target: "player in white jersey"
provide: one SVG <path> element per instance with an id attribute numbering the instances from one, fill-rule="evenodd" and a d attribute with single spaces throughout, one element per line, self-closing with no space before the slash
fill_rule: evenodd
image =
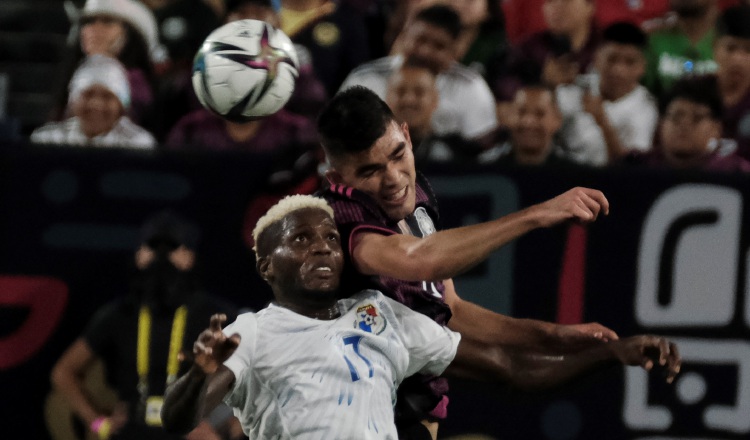
<path id="1" fill-rule="evenodd" d="M 459 335 L 376 291 L 364 291 L 340 300 L 338 289 L 344 259 L 331 208 L 324 200 L 309 196 L 290 196 L 275 206 L 257 223 L 255 234 L 258 272 L 271 285 L 276 302 L 260 312 L 243 314 L 222 332 L 223 316 L 216 315 L 194 345 L 194 366 L 167 391 L 162 414 L 164 428 L 181 434 L 191 430 L 203 414 L 212 409 L 221 399 L 233 406 L 246 434 L 252 439 L 397 439 L 393 408 L 398 383 L 413 373 L 448 374 L 487 380 L 505 380 L 519 386 L 547 386 L 557 384 L 594 367 L 617 363 L 640 365 L 649 370 L 656 364 L 665 367 L 668 382 L 672 381 L 682 363 L 675 345 L 662 338 L 644 335 L 607 342 L 565 354 L 532 352 L 518 347 L 491 346 L 461 339 Z"/>

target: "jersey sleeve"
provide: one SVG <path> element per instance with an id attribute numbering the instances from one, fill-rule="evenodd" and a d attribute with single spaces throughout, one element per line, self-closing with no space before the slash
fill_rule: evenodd
<path id="1" fill-rule="evenodd" d="M 417 373 L 432 375 L 440 375 L 454 359 L 456 354 L 458 345 L 461 338 L 460 334 L 438 324 L 430 318 L 407 307 L 389 298 L 384 297 L 392 309 L 400 327 L 400 337 L 409 354 L 409 363 L 406 371 L 405 378 Z"/>
<path id="2" fill-rule="evenodd" d="M 257 316 L 253 313 L 244 313 L 237 318 L 234 322 L 223 329 L 225 335 L 230 336 L 236 333 L 240 335 L 241 339 L 239 345 L 233 354 L 223 363 L 227 368 L 232 371 L 235 377 L 235 381 L 233 389 L 227 397 L 231 403 L 232 397 L 238 394 L 238 386 L 244 373 L 253 366 L 255 348 L 256 344 L 257 330 Z"/>

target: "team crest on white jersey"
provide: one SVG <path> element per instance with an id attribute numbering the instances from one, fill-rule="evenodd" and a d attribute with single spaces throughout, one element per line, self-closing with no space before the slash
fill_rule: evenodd
<path id="1" fill-rule="evenodd" d="M 424 207 L 418 207 L 414 212 L 414 216 L 416 220 L 423 237 L 433 234 L 436 230 L 433 222 L 429 215 Z"/>
<path id="2" fill-rule="evenodd" d="M 380 334 L 385 330 L 387 323 L 385 317 L 378 314 L 377 309 L 371 303 L 357 308 L 356 319 L 354 327 L 374 334 Z"/>

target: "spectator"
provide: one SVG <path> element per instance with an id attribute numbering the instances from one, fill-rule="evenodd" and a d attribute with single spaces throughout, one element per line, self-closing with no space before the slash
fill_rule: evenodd
<path id="1" fill-rule="evenodd" d="M 725 138 L 734 138 L 739 147 L 738 153 L 746 159 L 750 159 L 750 6 L 744 5 L 729 9 L 722 14 L 717 23 L 716 36 L 716 41 L 714 45 L 714 56 L 718 66 L 717 73 L 718 84 L 724 106 L 723 129 Z"/>
<path id="2" fill-rule="evenodd" d="M 141 149 L 150 149 L 155 147 L 156 141 L 148 131 L 137 125 L 126 116 L 131 100 L 131 93 L 127 73 L 121 63 L 114 59 L 104 55 L 90 55 L 74 73 L 69 84 L 69 100 L 68 107 L 72 116 L 60 122 L 50 122 L 32 132 L 30 139 L 33 143 L 103 147 L 123 147 Z"/>
<path id="3" fill-rule="evenodd" d="M 703 75 L 715 72 L 717 66 L 713 58 L 713 44 L 715 37 L 714 29 L 718 12 L 717 0 L 670 0 L 671 10 L 677 15 L 674 23 L 661 30 L 655 32 L 650 35 L 646 53 L 647 59 L 647 67 L 644 82 L 647 87 L 654 95 L 658 97 L 667 92 L 675 81 L 683 76 Z"/>
<path id="4" fill-rule="evenodd" d="M 363 65 L 353 71 L 342 84 L 342 90 L 354 85 L 362 85 L 374 91 L 381 99 L 385 98 L 388 79 L 406 60 L 417 62 L 429 66 L 437 76 L 437 86 L 440 96 L 439 104 L 432 118 L 432 129 L 435 134 L 440 135 L 458 133 L 466 139 L 477 140 L 484 144 L 493 138 L 496 125 L 496 118 L 492 94 L 484 80 L 476 73 L 458 63 L 455 58 L 456 47 L 461 28 L 460 20 L 457 14 L 452 8 L 442 5 L 434 5 L 421 10 L 414 18 L 412 23 L 406 27 L 402 36 L 402 54 L 382 58 Z"/>
<path id="5" fill-rule="evenodd" d="M 160 73 L 157 80 L 154 126 L 153 131 L 160 143 L 164 142 L 170 130 L 179 119 L 191 111 L 199 108 L 200 104 L 193 91 L 192 81 L 193 59 L 206 37 L 214 30 L 222 24 L 223 0 L 220 10 L 214 0 L 145 0 L 144 2 L 153 10 L 158 23 L 160 35 L 169 53 L 170 62 Z"/>
<path id="6" fill-rule="evenodd" d="M 602 41 L 596 53 L 594 66 L 597 73 L 579 76 L 575 84 L 559 86 L 557 90 L 557 96 L 564 120 L 561 136 L 569 158 L 577 162 L 597 166 L 603 166 L 632 150 L 646 151 L 651 148 L 658 119 L 658 109 L 655 101 L 646 88 L 639 84 L 645 70 L 645 60 L 644 53 L 647 37 L 637 26 L 623 22 L 608 26 L 602 34 Z"/>
<path id="7" fill-rule="evenodd" d="M 532 35 L 511 51 L 506 68 L 491 73 L 489 81 L 497 100 L 501 102 L 512 100 L 516 89 L 525 83 L 540 81 L 551 87 L 572 83 L 578 73 L 587 73 L 593 61 L 594 53 L 598 45 L 598 36 L 593 22 L 594 6 L 593 0 L 546 0 L 543 6 L 544 17 L 548 26 L 547 30 Z"/>
<path id="8" fill-rule="evenodd" d="M 560 128 L 563 121 L 555 99 L 555 94 L 552 90 L 540 85 L 529 85 L 518 90 L 512 103 L 509 121 L 510 138 L 507 142 L 480 155 L 479 162 L 484 164 L 493 163 L 504 165 L 515 165 L 532 166 L 547 165 L 556 166 L 573 164 L 563 156 L 561 149 L 554 139 Z"/>
<path id="9" fill-rule="evenodd" d="M 155 64 L 165 62 L 167 57 L 165 49 L 160 45 L 155 18 L 150 10 L 137 0 L 87 0 L 81 12 L 77 27 L 74 27 L 77 37 L 71 50 L 57 105 L 53 110 L 52 120 L 60 120 L 66 118 L 65 110 L 68 102 L 67 87 L 74 70 L 86 56 L 97 54 L 110 56 L 119 60 L 126 68 L 131 94 L 131 104 L 127 114 L 133 121 L 150 129 L 154 128 L 150 122 L 153 115 L 155 76 Z"/>
<path id="10" fill-rule="evenodd" d="M 439 94 L 436 83 L 436 76 L 429 67 L 413 62 L 407 61 L 389 77 L 385 101 L 392 110 L 396 119 L 400 122 L 408 125 L 416 163 L 429 162 L 475 162 L 477 155 L 480 151 L 480 144 L 465 139 L 458 133 L 443 135 L 436 135 L 433 131 L 431 123 L 433 113 L 437 109 L 439 101 Z"/>
<path id="11" fill-rule="evenodd" d="M 191 341 L 195 340 L 207 319 L 214 313 L 237 314 L 233 307 L 202 292 L 196 274 L 198 231 L 193 225 L 174 213 L 165 210 L 144 223 L 138 247 L 134 254 L 136 272 L 132 281 L 129 295 L 109 303 L 96 312 L 83 334 L 65 351 L 52 370 L 52 382 L 54 387 L 65 396 L 76 414 L 97 438 L 152 440 L 184 438 L 165 434 L 161 427 L 160 408 L 165 388 L 187 369 L 188 365 L 180 361 L 181 356 L 191 352 Z M 105 364 L 107 382 L 116 390 L 120 401 L 113 414 L 102 413 L 92 405 L 81 384 L 81 380 L 90 365 L 99 358 Z M 187 439 L 217 439 L 214 429 L 205 421 Z"/>
<path id="12" fill-rule="evenodd" d="M 283 109 L 269 116 L 246 122 L 231 121 L 215 114 L 204 108 L 200 108 L 181 118 L 169 133 L 165 147 L 172 150 L 235 151 L 235 152 L 272 153 L 279 151 L 290 145 L 316 145 L 315 130 L 312 122 L 305 118 L 288 112 Z"/>
<path id="13" fill-rule="evenodd" d="M 662 103 L 662 118 L 659 131 L 659 147 L 648 153 L 632 152 L 624 158 L 627 163 L 631 163 L 678 169 L 698 169 L 731 172 L 750 172 L 750 163 L 736 154 L 736 143 L 729 139 L 722 139 L 722 103 L 715 77 L 703 77 L 701 78 L 687 78 L 677 81 Z"/>
<path id="14" fill-rule="evenodd" d="M 616 22 L 625 21 L 647 28 L 659 27 L 664 22 L 670 7 L 670 0 L 595 0 L 595 21 L 598 28 L 604 28 Z M 513 44 L 517 44 L 533 33 L 543 31 L 546 27 L 541 6 L 546 0 L 505 0 L 501 2 L 507 22 L 506 29 L 508 37 Z M 718 0 L 722 9 L 738 4 L 741 0 Z"/>
<path id="15" fill-rule="evenodd" d="M 312 58 L 312 64 L 318 78 L 324 83 L 328 96 L 333 95 L 349 72 L 357 66 L 369 60 L 369 43 L 363 16 L 347 2 L 338 2 L 331 0 L 282 0 L 280 13 L 281 21 L 281 28 L 294 42 L 307 48 Z"/>

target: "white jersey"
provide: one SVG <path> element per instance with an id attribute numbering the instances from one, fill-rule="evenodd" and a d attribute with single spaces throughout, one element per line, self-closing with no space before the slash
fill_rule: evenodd
<path id="1" fill-rule="evenodd" d="M 584 111 L 582 103 L 584 92 L 578 85 L 561 85 L 556 90 L 557 101 L 564 119 L 561 135 L 567 145 L 566 156 L 574 161 L 595 166 L 603 166 L 608 164 L 610 160 L 603 132 L 592 115 Z M 619 140 L 626 149 L 645 152 L 651 149 L 659 117 L 655 100 L 644 86 L 638 85 L 629 93 L 616 101 L 604 101 L 604 109 L 610 124 L 616 132 Z"/>
<path id="2" fill-rule="evenodd" d="M 155 138 L 145 129 L 137 125 L 126 116 L 121 116 L 112 129 L 106 133 L 90 138 L 83 134 L 79 117 L 72 117 L 60 122 L 50 122 L 34 130 L 30 136 L 31 143 L 77 146 L 108 147 L 116 147 L 151 150 L 158 146 Z"/>
<path id="3" fill-rule="evenodd" d="M 341 316 L 334 320 L 315 320 L 273 304 L 257 313 L 242 314 L 223 331 L 228 335 L 240 333 L 241 344 L 225 364 L 235 375 L 235 383 L 224 402 L 233 407 L 246 435 L 253 439 L 320 439 L 325 440 L 348 439 L 397 439 L 393 408 L 397 387 L 403 379 L 417 372 L 440 375 L 455 356 L 460 336 L 419 313 L 415 312 L 375 291 L 368 290 L 338 302 Z"/>
<path id="4" fill-rule="evenodd" d="M 438 135 L 459 134 L 465 138 L 472 139 L 485 135 L 496 128 L 497 121 L 494 96 L 483 78 L 474 71 L 458 63 L 453 63 L 449 69 L 439 74 L 436 79 L 436 85 L 440 97 L 438 106 L 432 116 L 431 125 L 434 133 Z M 356 85 L 367 87 L 385 101 L 389 76 L 401 67 L 404 57 L 397 55 L 373 60 L 354 69 L 344 81 L 340 90 Z"/>

